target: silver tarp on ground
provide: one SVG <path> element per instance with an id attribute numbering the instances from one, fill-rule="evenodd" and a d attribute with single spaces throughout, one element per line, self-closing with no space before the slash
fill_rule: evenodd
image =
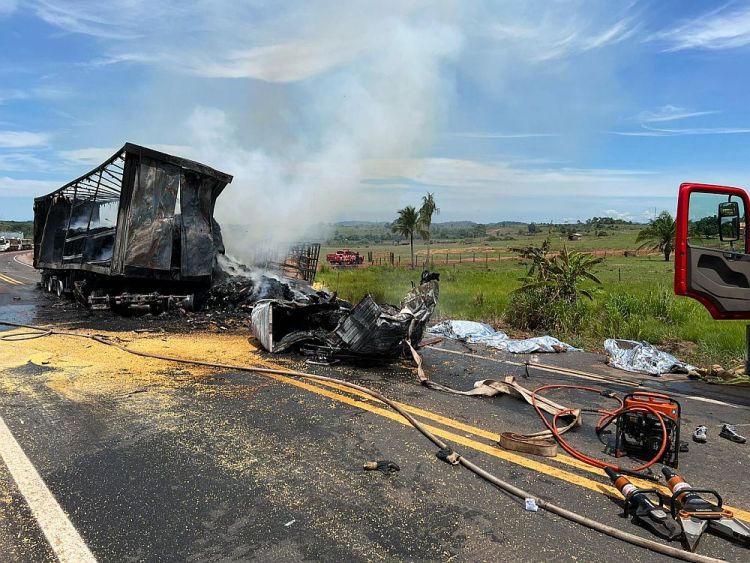
<path id="1" fill-rule="evenodd" d="M 613 367 L 627 371 L 652 375 L 659 375 L 667 373 L 685 373 L 697 369 L 693 366 L 685 363 L 668 353 L 661 351 L 649 343 L 629 340 L 608 339 L 603 343 L 609 357 L 608 363 Z"/>
<path id="2" fill-rule="evenodd" d="M 510 339 L 503 331 L 496 331 L 488 324 L 471 321 L 459 320 L 446 320 L 428 329 L 429 334 L 442 336 L 455 339 L 463 340 L 469 343 L 481 344 L 501 350 L 513 353 L 554 353 L 574 351 L 579 350 L 551 336 L 544 336 L 525 339 Z"/>

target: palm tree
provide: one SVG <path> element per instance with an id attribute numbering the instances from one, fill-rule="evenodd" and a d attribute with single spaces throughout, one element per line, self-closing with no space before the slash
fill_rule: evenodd
<path id="1" fill-rule="evenodd" d="M 430 264 L 430 232 L 433 215 L 438 215 L 441 211 L 436 205 L 433 194 L 429 192 L 424 196 L 422 198 L 422 204 L 419 210 L 419 232 L 421 236 L 427 243 L 427 263 Z"/>
<path id="2" fill-rule="evenodd" d="M 397 233 L 405 237 L 409 237 L 410 241 L 411 257 L 411 268 L 414 269 L 414 233 L 419 229 L 419 215 L 414 206 L 408 206 L 398 211 L 398 217 L 391 226 L 392 233 Z"/>
<path id="3" fill-rule="evenodd" d="M 641 249 L 658 250 L 664 253 L 664 257 L 665 261 L 669 261 L 670 256 L 674 248 L 675 234 L 675 220 L 668 211 L 662 211 L 656 218 L 652 219 L 646 227 L 640 231 L 636 239 L 636 243 L 643 242 L 638 248 Z"/>

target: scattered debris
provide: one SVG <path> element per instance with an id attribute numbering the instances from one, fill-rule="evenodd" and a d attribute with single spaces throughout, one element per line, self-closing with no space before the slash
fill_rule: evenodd
<path id="1" fill-rule="evenodd" d="M 436 457 L 440 460 L 453 465 L 457 465 L 460 459 L 460 455 L 452 450 L 449 446 L 441 449 L 436 453 Z"/>
<path id="2" fill-rule="evenodd" d="M 525 505 L 524 503 L 525 509 L 525 510 L 533 512 L 537 512 L 539 508 L 534 498 L 529 497 L 524 499 Z"/>
<path id="3" fill-rule="evenodd" d="M 251 316 L 251 328 L 255 337 L 267 351 L 274 353 L 282 352 L 293 347 L 301 348 L 304 344 L 303 352 L 321 359 L 348 356 L 363 358 L 395 358 L 406 352 L 405 341 L 417 346 L 420 341 L 426 325 L 437 303 L 439 289 L 438 280 L 431 280 L 412 289 L 398 307 L 377 304 L 369 294 L 354 307 L 332 295 L 317 293 L 290 300 L 276 298 L 258 301 L 253 308 Z"/>
<path id="4" fill-rule="evenodd" d="M 604 343 L 604 347 L 609 356 L 608 364 L 613 367 L 631 372 L 653 375 L 661 375 L 667 373 L 681 373 L 686 374 L 697 369 L 692 365 L 682 362 L 672 355 L 660 350 L 649 343 L 630 340 L 608 339 Z"/>
<path id="5" fill-rule="evenodd" d="M 704 425 L 699 425 L 694 431 L 692 435 L 693 442 L 702 443 L 707 443 L 707 434 L 708 428 Z"/>
<path id="6" fill-rule="evenodd" d="M 699 379 L 710 383 L 729 384 L 733 384 L 750 383 L 750 377 L 745 372 L 745 366 L 741 365 L 730 369 L 724 369 L 720 364 L 715 364 L 705 368 L 697 368 L 689 372 L 688 375 L 691 379 Z"/>
<path id="7" fill-rule="evenodd" d="M 289 527 L 295 523 L 296 521 L 296 519 L 292 519 L 292 520 L 284 524 L 285 527 Z"/>
<path id="8" fill-rule="evenodd" d="M 363 468 L 365 470 L 376 470 L 388 475 L 400 471 L 400 466 L 394 462 L 387 460 L 381 460 L 379 461 L 369 461 L 364 463 Z"/>
<path id="9" fill-rule="evenodd" d="M 471 321 L 459 320 L 446 320 L 428 329 L 429 334 L 442 336 L 463 341 L 474 344 L 481 344 L 508 352 L 521 354 L 536 353 L 558 353 L 574 351 L 580 350 L 551 336 L 543 336 L 517 340 L 511 339 L 503 331 L 496 331 L 488 324 Z"/>
<path id="10" fill-rule="evenodd" d="M 744 444 L 746 442 L 746 438 L 738 433 L 734 425 L 723 424 L 719 436 L 736 443 Z"/>

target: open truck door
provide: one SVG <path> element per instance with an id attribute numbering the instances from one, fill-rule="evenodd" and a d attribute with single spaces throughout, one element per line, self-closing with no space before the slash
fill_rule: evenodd
<path id="1" fill-rule="evenodd" d="M 748 232 L 746 226 L 747 211 L 750 207 L 750 201 L 745 190 L 739 188 L 713 185 L 684 183 L 680 187 L 676 222 L 675 283 L 675 294 L 694 298 L 706 307 L 714 319 L 750 319 L 750 255 L 748 251 Z"/>

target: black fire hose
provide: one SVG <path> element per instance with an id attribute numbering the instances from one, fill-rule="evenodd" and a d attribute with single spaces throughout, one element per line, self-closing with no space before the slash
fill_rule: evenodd
<path id="1" fill-rule="evenodd" d="M 34 326 L 0 320 L 0 325 L 31 329 L 39 332 L 38 337 L 53 335 L 72 336 L 94 340 L 102 344 L 115 347 L 127 353 L 147 358 L 221 369 L 242 371 L 263 374 L 274 374 L 298 377 L 338 384 L 366 394 L 384 403 L 403 417 L 417 430 L 441 450 L 449 449 L 448 445 L 432 433 L 412 416 L 393 401 L 379 392 L 344 380 L 292 370 L 214 363 L 148 353 L 130 349 L 103 336 L 65 331 L 52 330 Z M 640 537 L 586 517 L 536 497 L 530 493 L 498 478 L 461 455 L 454 454 L 454 460 L 475 474 L 501 489 L 521 499 L 534 498 L 538 507 L 571 521 L 602 533 L 609 536 L 652 551 L 686 561 L 706 563 L 720 560 L 696 554 Z M 0 340 L 13 341 L 10 337 L 15 335 L 8 335 Z M 29 338 L 34 338 L 33 333 L 22 333 Z"/>

